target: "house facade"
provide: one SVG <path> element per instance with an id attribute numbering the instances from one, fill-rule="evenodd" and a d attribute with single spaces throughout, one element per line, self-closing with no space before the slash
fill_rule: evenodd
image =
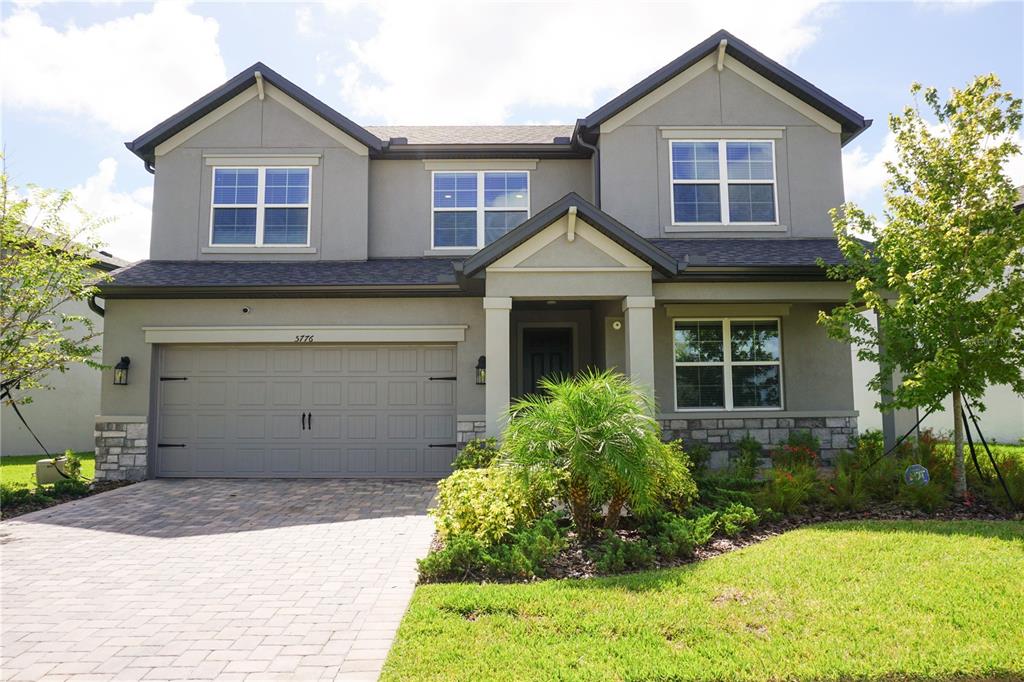
<path id="1" fill-rule="evenodd" d="M 107 365 L 129 356 L 131 373 L 125 386 L 104 377 L 101 415 L 97 417 L 97 476 L 108 478 L 167 476 L 308 477 L 438 477 L 446 474 L 459 444 L 483 435 L 499 435 L 509 400 L 534 390 L 540 378 L 590 368 L 618 368 L 653 393 L 665 434 L 708 443 L 720 465 L 747 432 L 767 443 L 783 440 L 793 428 L 813 430 L 828 457 L 857 430 L 850 352 L 816 324 L 817 313 L 847 299 L 848 287 L 828 280 L 818 262 L 839 262 L 828 211 L 843 202 L 841 148 L 871 121 L 722 30 L 595 111 L 568 126 L 359 126 L 260 63 L 127 145 L 155 175 L 151 259 L 118 271 L 104 289 Z"/>

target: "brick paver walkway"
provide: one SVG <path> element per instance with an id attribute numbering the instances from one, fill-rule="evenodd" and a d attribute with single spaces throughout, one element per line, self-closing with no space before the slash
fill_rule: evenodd
<path id="1" fill-rule="evenodd" d="M 425 512 L 435 491 L 434 483 L 417 481 L 152 480 L 0 523 L 0 629 L 3 633 L 0 666 L 3 680 L 142 680 L 182 679 L 253 680 L 376 679 L 413 590 L 416 559 L 427 553 L 433 526 Z"/>

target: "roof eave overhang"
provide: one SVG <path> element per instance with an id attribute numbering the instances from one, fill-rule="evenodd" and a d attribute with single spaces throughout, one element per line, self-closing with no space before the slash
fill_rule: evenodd
<path id="1" fill-rule="evenodd" d="M 815 265 L 807 266 L 727 266 L 723 265 L 709 266 L 690 265 L 684 270 L 680 272 L 669 281 L 697 281 L 718 282 L 741 281 L 826 281 L 830 280 L 825 270 Z"/>
<path id="2" fill-rule="evenodd" d="M 591 152 L 574 144 L 391 144 L 370 153 L 371 158 L 381 160 L 455 159 L 585 159 L 590 157 Z"/>
<path id="3" fill-rule="evenodd" d="M 466 295 L 457 283 L 425 285 L 355 285 L 349 286 L 325 285 L 267 286 L 132 286 L 107 285 L 100 287 L 99 296 L 105 299 L 143 299 L 234 298 L 238 297 L 261 298 L 404 297 Z"/>

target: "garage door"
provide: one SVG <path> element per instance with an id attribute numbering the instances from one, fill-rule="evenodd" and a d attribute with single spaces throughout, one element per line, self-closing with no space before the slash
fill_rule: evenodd
<path id="1" fill-rule="evenodd" d="M 455 454 L 455 348 L 448 346 L 238 346 L 165 346 L 161 353 L 156 474 L 167 477 L 440 477 L 448 474 Z"/>

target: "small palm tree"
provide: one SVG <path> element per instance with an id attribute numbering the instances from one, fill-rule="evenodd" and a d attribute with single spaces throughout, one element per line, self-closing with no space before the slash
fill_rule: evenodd
<path id="1" fill-rule="evenodd" d="M 658 470 L 658 456 L 664 448 L 657 423 L 652 417 L 653 402 L 647 394 L 619 373 L 591 370 L 572 378 L 541 381 L 541 394 L 527 396 L 511 404 L 503 448 L 507 461 L 525 471 L 554 471 L 560 480 L 561 492 L 579 534 L 585 538 L 593 535 L 595 510 L 606 502 L 609 506 L 605 524 L 609 528 L 616 528 L 623 505 L 628 503 L 636 512 L 655 504 Z"/>

